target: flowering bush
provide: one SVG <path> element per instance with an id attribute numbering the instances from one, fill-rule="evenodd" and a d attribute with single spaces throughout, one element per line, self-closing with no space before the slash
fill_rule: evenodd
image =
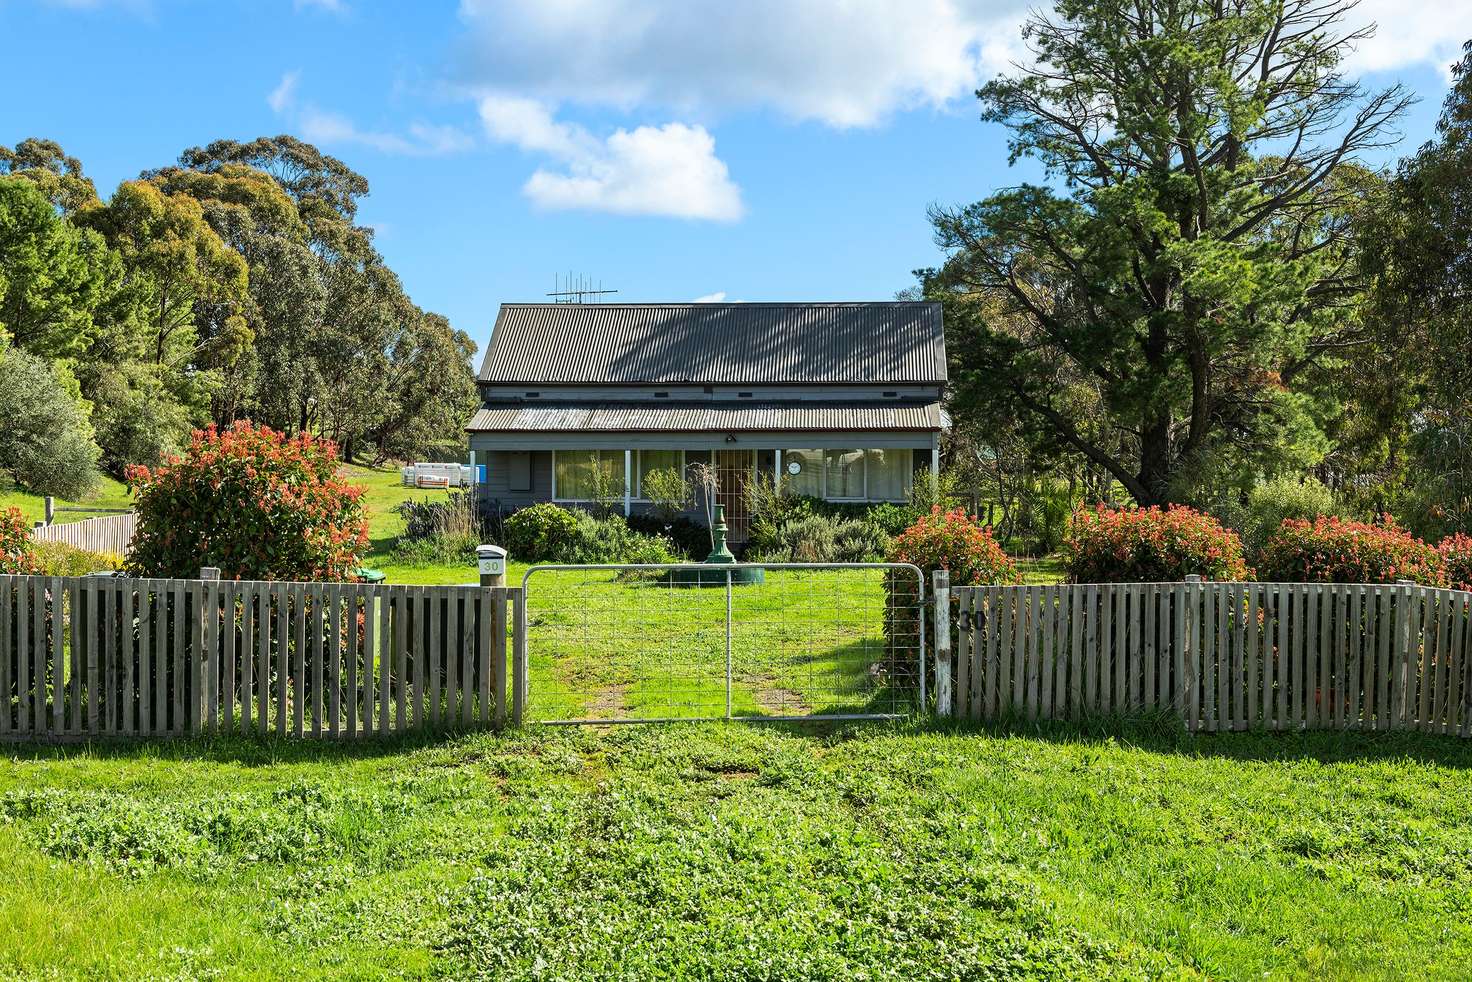
<path id="1" fill-rule="evenodd" d="M 962 510 L 945 511 L 935 506 L 892 540 L 888 558 L 892 562 L 911 563 L 919 567 L 928 581 L 936 569 L 947 569 L 952 585 L 1013 584 L 1021 581 L 1015 564 L 991 535 L 991 530 L 979 524 Z M 917 684 L 916 668 L 919 659 L 920 601 L 914 576 L 904 571 L 889 571 L 884 578 L 887 598 L 884 620 L 886 639 L 885 672 L 896 686 L 907 687 Z"/>
<path id="2" fill-rule="evenodd" d="M 890 562 L 911 563 L 921 568 L 928 577 L 936 569 L 948 569 L 952 586 L 1020 582 L 1016 565 L 992 536 L 991 530 L 983 526 L 960 509 L 947 512 L 937 506 L 894 538 L 889 555 Z"/>
<path id="3" fill-rule="evenodd" d="M 1325 516 L 1314 520 L 1286 519 L 1264 546 L 1258 570 L 1263 579 L 1290 582 L 1391 583 L 1403 579 L 1429 585 L 1445 585 L 1446 577 L 1442 553 L 1395 524 L 1388 514 L 1380 525 Z"/>
<path id="4" fill-rule="evenodd" d="M 1208 580 L 1242 580 L 1250 577 L 1240 538 L 1211 516 L 1185 506 L 1115 509 L 1100 505 L 1093 510 L 1076 512 L 1064 542 L 1065 569 L 1071 582 L 1154 582 L 1182 580 L 1186 575 L 1197 574 Z"/>
<path id="5" fill-rule="evenodd" d="M 134 575 L 180 577 L 195 576 L 201 566 L 216 566 L 225 578 L 342 580 L 350 577 L 368 540 L 360 499 L 362 491 L 339 478 L 336 445 L 305 434 L 289 438 L 270 429 L 240 421 L 222 432 L 213 427 L 194 433 L 189 451 L 157 468 L 130 467 L 127 477 L 136 494 L 138 525 L 126 569 Z"/>
<path id="6" fill-rule="evenodd" d="M 42 567 L 36 556 L 30 530 L 19 508 L 12 507 L 0 511 L 0 574 L 34 575 L 42 572 Z"/>
<path id="7" fill-rule="evenodd" d="M 1453 588 L 1461 590 L 1472 590 L 1472 538 L 1462 533 L 1457 533 L 1442 540 L 1438 547 L 1443 563 L 1447 581 Z"/>

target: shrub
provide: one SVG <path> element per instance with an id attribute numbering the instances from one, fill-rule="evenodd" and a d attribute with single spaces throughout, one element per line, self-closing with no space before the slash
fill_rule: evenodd
<path id="1" fill-rule="evenodd" d="M 946 511 L 937 506 L 894 539 L 888 552 L 889 561 L 915 564 L 928 582 L 937 569 L 949 570 L 952 585 L 971 585 L 995 583 L 1014 584 L 1020 580 L 1016 566 L 987 529 L 960 509 Z M 913 573 L 898 570 L 885 573 L 886 604 L 883 623 L 886 637 L 886 673 L 899 685 L 914 686 L 920 632 L 921 598 Z"/>
<path id="2" fill-rule="evenodd" d="M 497 541 L 491 533 L 492 523 L 478 505 L 473 494 L 463 491 L 452 491 L 442 498 L 403 502 L 396 509 L 405 522 L 405 529 L 393 550 L 394 561 L 406 565 L 457 565 L 472 561 L 480 544 Z"/>
<path id="3" fill-rule="evenodd" d="M 0 574 L 34 575 L 43 571 L 36 554 L 30 528 L 19 508 L 11 507 L 0 511 Z"/>
<path id="4" fill-rule="evenodd" d="M 833 562 L 836 549 L 837 538 L 840 528 L 839 523 L 831 517 L 813 514 L 784 524 L 779 532 L 779 544 L 790 556 L 792 562 L 820 563 Z"/>
<path id="5" fill-rule="evenodd" d="M 3 348 L 3 330 L 0 333 L 0 412 L 0 470 L 8 471 L 15 482 L 33 491 L 75 500 L 84 496 L 94 485 L 99 452 L 76 379 L 62 361 L 54 364 L 20 350 Z"/>
<path id="6" fill-rule="evenodd" d="M 1334 513 L 1335 505 L 1333 494 L 1328 487 L 1311 477 L 1301 481 L 1295 478 L 1285 476 L 1256 485 L 1249 494 L 1241 532 L 1250 556 L 1256 557 L 1284 520 L 1289 518 L 1311 520 Z"/>
<path id="7" fill-rule="evenodd" d="M 127 475 L 135 491 L 138 524 L 127 568 L 135 576 L 193 577 L 202 566 L 217 566 L 225 578 L 342 580 L 350 577 L 368 540 L 360 499 L 362 491 L 339 478 L 336 445 L 305 434 L 290 438 L 242 420 L 223 432 L 213 427 L 194 433 L 189 451 L 158 468 L 132 467 Z"/>
<path id="8" fill-rule="evenodd" d="M 622 516 L 598 518 L 582 510 L 573 511 L 548 503 L 540 503 L 517 512 L 505 521 L 506 548 L 518 559 L 530 562 L 579 564 L 588 563 L 670 563 L 680 561 L 670 540 L 661 536 L 647 535 L 633 529 Z"/>
<path id="9" fill-rule="evenodd" d="M 654 513 L 668 523 L 673 523 L 680 514 L 691 505 L 694 494 L 692 484 L 678 468 L 656 469 L 644 475 L 641 484 L 642 495 L 651 502 Z"/>
<path id="10" fill-rule="evenodd" d="M 1403 579 L 1427 585 L 1446 585 L 1446 575 L 1442 553 L 1398 526 L 1388 514 L 1380 524 L 1347 520 L 1329 515 L 1311 521 L 1287 518 L 1265 544 L 1259 566 L 1259 575 L 1266 580 L 1292 582 L 1391 583 Z"/>
<path id="11" fill-rule="evenodd" d="M 862 517 L 865 522 L 882 532 L 888 539 L 892 539 L 914 524 L 922 516 L 923 512 L 910 505 L 902 505 L 886 502 L 868 506 L 867 514 Z M 886 540 L 886 548 L 880 552 L 888 552 L 888 544 Z"/>
<path id="12" fill-rule="evenodd" d="M 36 558 L 42 574 L 50 576 L 76 577 L 95 572 L 122 569 L 125 564 L 124 557 L 113 553 L 101 553 L 80 549 L 62 542 L 34 542 Z"/>
<path id="13" fill-rule="evenodd" d="M 835 537 L 834 562 L 864 563 L 884 561 L 893 539 L 876 525 L 865 521 L 851 521 L 840 524 Z"/>
<path id="14" fill-rule="evenodd" d="M 702 523 L 682 515 L 667 520 L 658 514 L 634 514 L 627 519 L 629 526 L 636 531 L 646 535 L 662 537 L 672 542 L 675 552 L 682 558 L 699 561 L 705 559 L 712 547 L 710 530 Z"/>
<path id="15" fill-rule="evenodd" d="M 1448 584 L 1457 590 L 1472 590 L 1472 537 L 1462 533 L 1457 533 L 1442 540 L 1438 547 L 1443 563 Z"/>
<path id="16" fill-rule="evenodd" d="M 1101 505 L 1093 510 L 1076 513 L 1064 542 L 1065 568 L 1070 582 L 1154 582 L 1183 580 L 1186 575 L 1197 574 L 1208 580 L 1244 580 L 1250 576 L 1239 537 L 1213 517 L 1185 506 L 1113 509 Z"/>
<path id="17" fill-rule="evenodd" d="M 527 562 L 563 561 L 550 557 L 561 556 L 571 544 L 577 531 L 578 517 L 574 512 L 548 502 L 541 502 L 515 512 L 504 523 L 504 545 L 512 557 Z"/>
<path id="18" fill-rule="evenodd" d="M 889 552 L 889 561 L 910 563 L 920 567 L 927 577 L 937 569 L 948 569 L 952 586 L 1020 582 L 1016 565 L 995 540 L 990 529 L 982 525 L 961 509 L 945 511 L 937 507 L 895 538 Z"/>

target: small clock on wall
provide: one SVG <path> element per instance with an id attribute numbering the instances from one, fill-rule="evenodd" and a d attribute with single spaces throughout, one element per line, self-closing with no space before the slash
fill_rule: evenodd
<path id="1" fill-rule="evenodd" d="M 802 470 L 802 466 L 800 462 L 796 461 L 792 461 L 787 464 L 787 470 L 790 475 L 795 476 L 799 475 Z"/>

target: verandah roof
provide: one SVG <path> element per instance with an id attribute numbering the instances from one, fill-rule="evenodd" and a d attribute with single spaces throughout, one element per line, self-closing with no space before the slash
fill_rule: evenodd
<path id="1" fill-rule="evenodd" d="M 624 432 L 877 431 L 885 430 L 938 431 L 944 427 L 939 403 L 914 404 L 748 403 L 721 405 L 706 403 L 692 405 L 660 404 L 569 403 L 561 404 L 486 406 L 478 411 L 467 428 L 470 433 L 539 432 Z"/>

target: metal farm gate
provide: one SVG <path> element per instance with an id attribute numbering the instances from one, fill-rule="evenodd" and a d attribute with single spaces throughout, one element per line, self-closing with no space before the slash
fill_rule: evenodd
<path id="1" fill-rule="evenodd" d="M 783 564 L 545 565 L 530 568 L 522 581 L 527 613 L 526 720 L 565 723 L 607 723 L 713 719 L 760 720 L 889 718 L 909 714 L 925 703 L 925 615 L 922 572 L 909 564 Z"/>

